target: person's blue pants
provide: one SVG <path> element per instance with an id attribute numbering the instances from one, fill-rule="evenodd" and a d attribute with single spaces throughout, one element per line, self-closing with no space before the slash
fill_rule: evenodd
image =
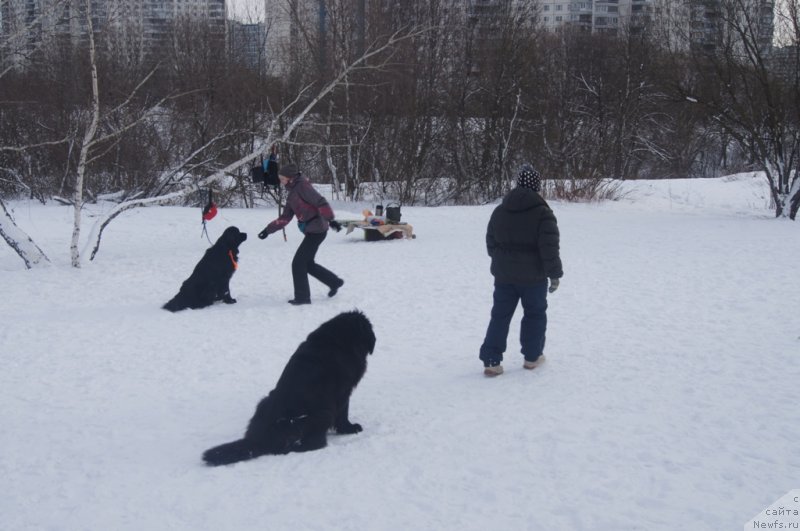
<path id="1" fill-rule="evenodd" d="M 545 279 L 533 285 L 524 285 L 496 283 L 494 290 L 491 317 L 484 341 L 480 349 L 479 358 L 483 361 L 485 366 L 495 365 L 502 362 L 507 345 L 507 339 L 510 323 L 516 309 L 517 303 L 521 300 L 524 313 L 521 323 L 520 337 L 521 351 L 526 360 L 535 361 L 543 352 L 547 322 L 546 314 L 548 281 Z"/>

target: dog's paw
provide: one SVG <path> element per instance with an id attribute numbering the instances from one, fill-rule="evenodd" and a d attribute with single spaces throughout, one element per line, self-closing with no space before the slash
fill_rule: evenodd
<path id="1" fill-rule="evenodd" d="M 237 300 L 231 297 L 227 297 L 223 299 L 223 302 L 226 304 L 234 304 L 238 301 Z"/>
<path id="2" fill-rule="evenodd" d="M 347 423 L 349 424 L 338 426 L 336 428 L 336 432 L 339 434 L 355 434 L 364 430 L 361 425 L 357 423 Z"/>

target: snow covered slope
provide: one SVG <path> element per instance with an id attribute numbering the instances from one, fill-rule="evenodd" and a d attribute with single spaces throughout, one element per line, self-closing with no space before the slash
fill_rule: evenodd
<path id="1" fill-rule="evenodd" d="M 135 210 L 120 216 L 107 230 L 98 259 L 77 271 L 69 267 L 70 209 L 25 202 L 12 202 L 16 219 L 55 262 L 48 268 L 28 272 L 7 246 L 0 249 L 0 529 L 184 530 L 367 530 L 505 530 L 738 529 L 756 513 L 798 485 L 800 428 L 800 321 L 797 310 L 797 266 L 800 225 L 773 219 L 764 184 L 748 175 L 722 179 L 625 183 L 625 199 L 597 204 L 551 203 L 560 223 L 565 278 L 550 300 L 546 365 L 524 372 L 518 349 L 518 315 L 511 329 L 504 376 L 485 379 L 477 354 L 489 317 L 492 289 L 483 235 L 492 207 L 403 208 L 403 219 L 414 225 L 417 240 L 365 242 L 361 234 L 330 233 L 317 258 L 347 281 L 336 297 L 328 300 L 323 285 L 312 283 L 312 306 L 292 307 L 290 262 L 301 237 L 294 226 L 261 242 L 255 236 L 276 211 L 225 209 L 208 225 L 213 239 L 232 223 L 248 233 L 231 287 L 238 304 L 172 314 L 160 309 L 184 281 L 209 243 L 200 237 L 199 209 L 165 207 Z M 271 389 L 289 356 L 311 330 L 338 312 L 361 308 L 373 322 L 378 340 L 365 377 L 351 400 L 351 419 L 365 426 L 361 435 L 329 437 L 329 446 L 319 452 L 267 457 L 214 470 L 201 464 L 204 449 L 241 436 L 258 400 Z M 357 217 L 366 204 L 334 204 L 340 218 Z"/>

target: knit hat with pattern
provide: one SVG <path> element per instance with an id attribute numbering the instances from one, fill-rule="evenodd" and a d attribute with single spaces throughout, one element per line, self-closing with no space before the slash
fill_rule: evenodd
<path id="1" fill-rule="evenodd" d="M 531 165 L 526 163 L 520 169 L 517 176 L 517 185 L 538 192 L 540 191 L 541 179 L 539 172 L 534 169 Z"/>

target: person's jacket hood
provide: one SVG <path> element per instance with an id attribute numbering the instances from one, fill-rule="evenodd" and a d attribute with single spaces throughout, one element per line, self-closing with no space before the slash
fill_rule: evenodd
<path id="1" fill-rule="evenodd" d="M 547 204 L 539 194 L 528 188 L 520 187 L 516 187 L 504 196 L 501 204 L 504 209 L 510 212 L 519 212 L 531 209 L 540 206 Z"/>

